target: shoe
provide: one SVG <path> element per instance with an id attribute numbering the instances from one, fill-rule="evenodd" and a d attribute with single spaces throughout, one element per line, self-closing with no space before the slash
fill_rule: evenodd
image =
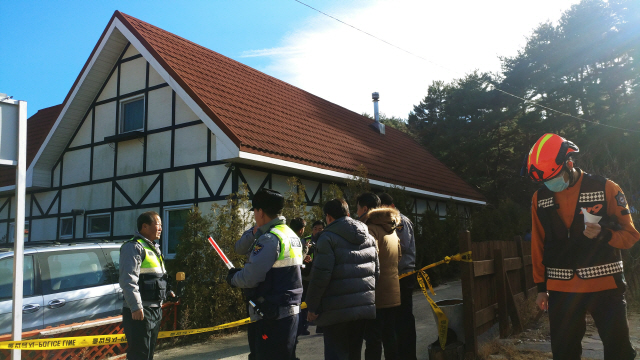
<path id="1" fill-rule="evenodd" d="M 300 334 L 301 336 L 306 335 L 310 335 L 310 332 L 307 330 L 304 331 L 300 333 L 302 334 Z"/>

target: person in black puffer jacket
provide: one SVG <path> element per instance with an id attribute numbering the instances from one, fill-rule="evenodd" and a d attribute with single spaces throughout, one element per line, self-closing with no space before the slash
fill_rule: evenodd
<path id="1" fill-rule="evenodd" d="M 308 319 L 323 327 L 324 333 L 325 360 L 360 359 L 364 332 L 365 320 L 376 318 L 375 297 L 375 287 L 379 272 L 379 262 L 374 239 L 369 233 L 366 225 L 349 217 L 348 204 L 342 199 L 332 199 L 325 204 L 323 210 L 328 225 L 318 238 L 306 301 L 309 310 Z"/>

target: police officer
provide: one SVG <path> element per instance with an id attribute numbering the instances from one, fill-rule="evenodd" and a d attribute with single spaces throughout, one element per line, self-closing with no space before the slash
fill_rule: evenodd
<path id="1" fill-rule="evenodd" d="M 526 172 L 533 181 L 544 185 L 532 197 L 532 225 L 531 242 L 534 279 L 538 286 L 537 306 L 549 312 L 551 344 L 554 360 L 580 360 L 582 351 L 581 342 L 586 329 L 585 316 L 588 311 L 593 318 L 603 343 L 605 360 L 629 360 L 635 358 L 636 353 L 630 342 L 624 293 L 626 288 L 620 249 L 629 249 L 639 240 L 640 235 L 634 226 L 625 196 L 617 184 L 603 177 L 586 173 L 574 165 L 574 157 L 580 151 L 575 144 L 555 134 L 545 134 L 534 144 L 527 158 Z"/>
<path id="2" fill-rule="evenodd" d="M 253 355 L 255 348 L 255 359 L 260 360 L 266 359 L 283 360 L 292 359 L 295 353 L 295 345 L 301 299 L 303 290 L 301 281 L 302 247 L 300 239 L 286 224 L 286 219 L 280 215 L 284 206 L 284 198 L 279 192 L 264 188 L 253 196 L 252 204 L 256 225 L 253 230 L 245 232 L 239 242 L 245 244 L 249 241 L 253 240 L 248 261 L 243 269 L 231 269 L 227 276 L 227 281 L 231 286 L 250 290 L 246 292 L 250 304 L 249 309 L 250 318 L 257 321 L 249 340 Z"/>
<path id="3" fill-rule="evenodd" d="M 121 246 L 119 265 L 119 283 L 124 295 L 123 310 L 123 326 L 128 345 L 127 350 L 127 360 L 149 360 L 153 358 L 162 316 L 162 302 L 167 298 L 167 275 L 159 246 L 155 241 L 159 239 L 162 231 L 162 225 L 159 215 L 153 211 L 148 211 L 140 215 L 137 220 L 137 231 L 132 239 Z M 169 291 L 169 296 L 174 296 L 173 292 Z"/>

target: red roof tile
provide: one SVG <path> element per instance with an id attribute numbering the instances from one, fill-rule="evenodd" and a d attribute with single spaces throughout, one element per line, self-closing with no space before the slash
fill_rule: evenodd
<path id="1" fill-rule="evenodd" d="M 49 133 L 61 111 L 63 106 L 62 104 L 42 109 L 27 120 L 27 167 L 29 166 Z M 15 167 L 2 167 L 0 170 L 0 187 L 15 185 Z"/>
<path id="2" fill-rule="evenodd" d="M 386 135 L 381 135 L 368 126 L 372 120 L 323 99 L 185 39 L 116 10 L 115 16 L 141 41 L 152 55 L 202 108 L 209 116 L 243 151 L 349 174 L 361 164 L 365 165 L 372 179 L 443 194 L 484 201 L 484 197 L 407 135 L 387 126 Z"/>

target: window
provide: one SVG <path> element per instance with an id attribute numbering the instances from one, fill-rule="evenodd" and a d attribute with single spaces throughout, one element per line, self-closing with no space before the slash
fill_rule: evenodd
<path id="1" fill-rule="evenodd" d="M 176 250 L 183 229 L 188 217 L 192 205 L 180 205 L 165 209 L 163 224 L 163 232 L 162 236 L 163 240 L 162 245 L 164 255 L 167 259 L 171 259 L 175 258 Z"/>
<path id="2" fill-rule="evenodd" d="M 120 133 L 124 133 L 134 131 L 140 131 L 144 130 L 144 107 L 145 101 L 144 96 L 140 97 L 136 97 L 125 100 L 121 102 L 120 121 Z"/>
<path id="3" fill-rule="evenodd" d="M 49 294 L 77 289 L 103 285 L 108 283 L 108 278 L 103 270 L 105 265 L 103 258 L 99 254 L 96 250 L 86 250 L 82 251 L 72 251 L 45 253 L 38 255 L 40 259 L 40 264 L 45 266 L 42 272 L 42 284 L 44 293 Z"/>
<path id="4" fill-rule="evenodd" d="M 11 299 L 13 294 L 13 257 L 0 260 L 0 300 Z M 33 296 L 35 284 L 34 277 L 34 262 L 32 256 L 28 255 L 24 256 L 23 275 L 23 297 Z"/>
<path id="5" fill-rule="evenodd" d="M 9 239 L 8 243 L 13 243 L 15 240 L 15 223 L 10 223 L 9 226 L 9 235 L 8 239 Z M 24 242 L 28 242 L 29 240 L 29 229 L 30 231 L 29 222 L 27 221 L 25 222 L 24 233 Z"/>
<path id="6" fill-rule="evenodd" d="M 110 235 L 111 223 L 111 218 L 110 214 L 97 214 L 93 215 L 87 215 L 87 236 L 101 236 Z"/>
<path id="7" fill-rule="evenodd" d="M 74 217 L 66 217 L 60 219 L 60 228 L 59 226 L 60 232 L 60 239 L 72 238 L 73 236 Z"/>

